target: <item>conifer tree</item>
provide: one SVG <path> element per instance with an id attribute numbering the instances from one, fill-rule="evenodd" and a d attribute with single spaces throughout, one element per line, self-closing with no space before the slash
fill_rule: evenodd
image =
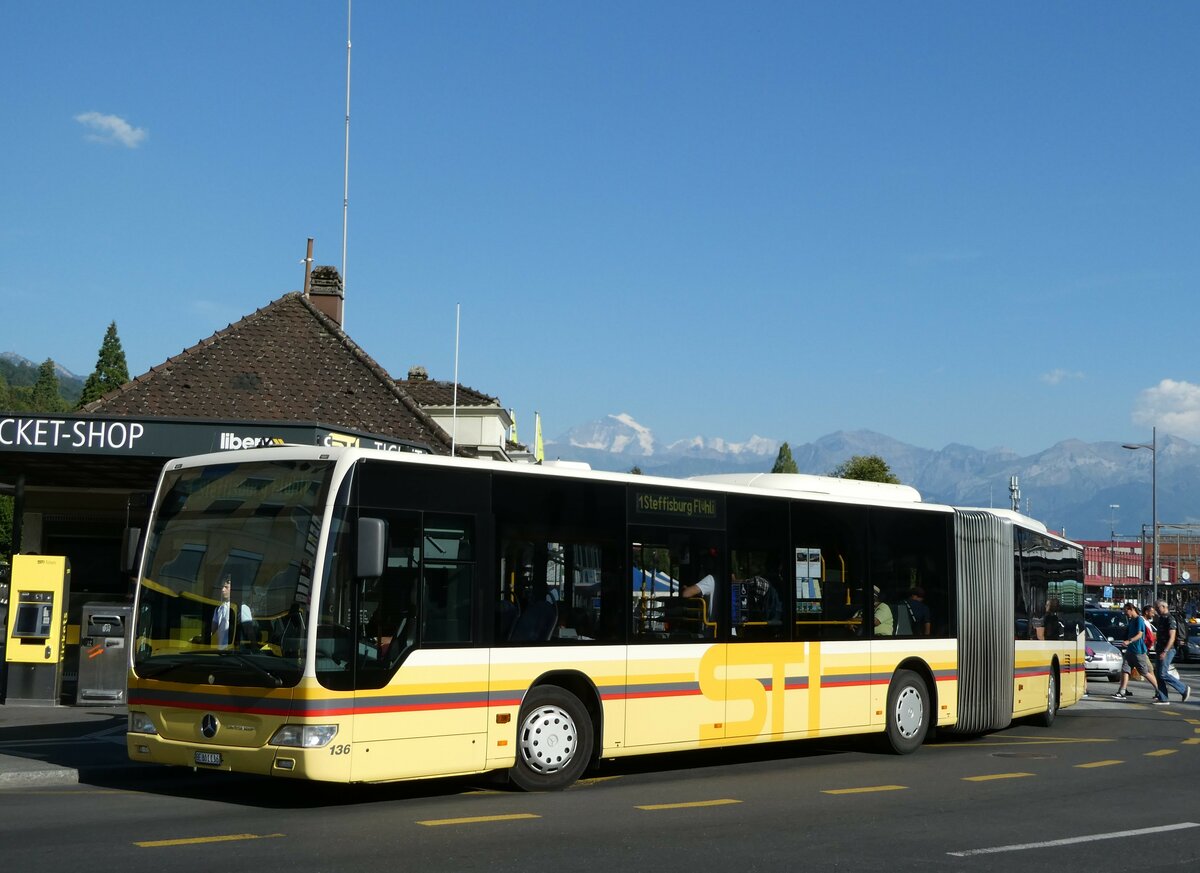
<path id="1" fill-rule="evenodd" d="M 771 471 L 773 473 L 788 473 L 793 474 L 798 473 L 798 467 L 794 460 L 788 443 L 784 442 L 780 447 L 775 461 Z"/>
<path id="2" fill-rule="evenodd" d="M 55 364 L 52 359 L 47 359 L 39 368 L 37 380 L 32 389 L 31 394 L 32 412 L 60 412 L 65 411 L 67 405 L 61 396 Z"/>
<path id="3" fill-rule="evenodd" d="M 99 351 L 96 368 L 86 381 L 77 408 L 81 408 L 128 381 L 129 377 L 125 356 L 117 332 L 116 321 L 110 323 Z"/>
<path id="4" fill-rule="evenodd" d="M 0 562 L 5 562 L 13 552 L 12 534 L 14 498 L 8 495 L 0 495 Z"/>

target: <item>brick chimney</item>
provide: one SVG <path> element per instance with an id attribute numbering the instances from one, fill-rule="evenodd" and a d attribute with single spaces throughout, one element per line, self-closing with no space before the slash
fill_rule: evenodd
<path id="1" fill-rule="evenodd" d="M 327 265 L 313 267 L 308 291 L 310 300 L 318 309 L 336 322 L 340 327 L 343 323 L 344 293 L 341 278 L 336 267 Z"/>

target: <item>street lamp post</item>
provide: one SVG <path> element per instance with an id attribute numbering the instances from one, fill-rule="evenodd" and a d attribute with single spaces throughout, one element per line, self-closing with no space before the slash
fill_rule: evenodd
<path id="1" fill-rule="evenodd" d="M 1117 572 L 1115 562 L 1115 510 L 1120 508 L 1118 504 L 1109 504 L 1110 512 L 1110 584 L 1114 590 L 1117 577 Z"/>
<path id="2" fill-rule="evenodd" d="M 1156 440 L 1156 425 L 1152 430 L 1152 442 L 1148 444 L 1123 444 L 1123 448 L 1131 450 L 1144 449 L 1151 451 L 1152 457 L 1152 560 L 1153 573 L 1152 588 L 1154 602 L 1158 601 L 1159 569 L 1159 539 L 1157 519 L 1156 476 L 1157 445 Z"/>

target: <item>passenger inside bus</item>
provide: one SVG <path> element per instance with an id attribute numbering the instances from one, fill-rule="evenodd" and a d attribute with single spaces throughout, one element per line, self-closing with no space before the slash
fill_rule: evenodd
<path id="1" fill-rule="evenodd" d="M 701 559 L 697 572 L 699 579 L 694 583 L 681 587 L 680 597 L 687 598 L 703 597 L 706 603 L 709 617 L 713 616 L 713 596 L 716 585 L 714 573 L 714 562 L 711 556 L 707 554 Z"/>
<path id="2" fill-rule="evenodd" d="M 544 580 L 534 580 L 530 587 L 530 593 L 520 613 L 512 627 L 509 640 L 523 642 L 545 641 L 550 639 L 558 622 L 558 613 L 554 604 L 550 602 L 547 585 Z"/>

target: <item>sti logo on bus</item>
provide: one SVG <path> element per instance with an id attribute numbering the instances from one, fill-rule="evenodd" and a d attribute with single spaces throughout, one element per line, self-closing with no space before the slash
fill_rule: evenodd
<path id="1" fill-rule="evenodd" d="M 246 449 L 270 446 L 280 446 L 285 444 L 285 440 L 280 437 L 256 437 L 252 436 L 240 437 L 233 433 L 227 432 L 221 432 L 219 443 L 219 450 L 231 450 Z"/>

